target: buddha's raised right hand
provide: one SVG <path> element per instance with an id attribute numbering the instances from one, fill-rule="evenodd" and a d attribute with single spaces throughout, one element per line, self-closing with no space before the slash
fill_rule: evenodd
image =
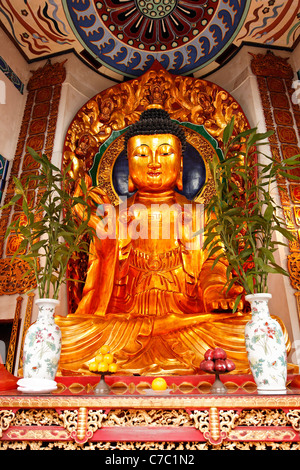
<path id="1" fill-rule="evenodd" d="M 107 195 L 100 187 L 92 185 L 92 180 L 89 175 L 85 175 L 84 179 L 84 183 L 86 187 L 84 191 L 82 181 L 79 181 L 76 186 L 74 193 L 74 197 L 80 197 L 86 200 L 86 201 L 92 209 L 92 211 L 89 224 L 96 230 L 97 226 L 99 222 L 99 216 L 97 213 L 97 207 L 107 204 L 107 205 L 111 205 L 111 201 Z M 84 220 L 86 216 L 86 207 L 82 204 L 79 203 L 74 206 L 74 210 L 79 218 Z"/>
<path id="2" fill-rule="evenodd" d="M 87 198 L 86 200 L 90 205 L 92 201 L 97 204 L 110 204 L 111 202 L 104 190 L 103 190 L 98 186 L 93 186 L 92 184 L 92 180 L 90 176 L 86 174 L 84 178 L 84 182 L 86 187 L 86 194 Z M 84 197 L 85 195 L 82 186 L 82 181 L 79 181 L 76 186 L 74 193 L 75 197 L 79 196 Z"/>

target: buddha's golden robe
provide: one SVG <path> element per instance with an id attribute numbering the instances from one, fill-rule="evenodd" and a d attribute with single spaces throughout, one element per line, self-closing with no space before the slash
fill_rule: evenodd
<path id="1" fill-rule="evenodd" d="M 248 373 L 249 369 L 244 340 L 244 329 L 251 316 L 240 311 L 233 314 L 230 308 L 238 291 L 226 297 L 223 288 L 226 282 L 226 262 L 220 262 L 212 269 L 213 260 L 207 258 L 201 247 L 189 250 L 188 235 L 183 231 L 178 238 L 178 215 L 171 210 L 171 227 L 169 237 L 163 240 L 146 235 L 137 237 L 130 236 L 130 227 L 139 220 L 138 208 L 130 212 L 130 208 L 149 204 L 149 199 L 138 193 L 123 205 L 118 206 L 116 218 L 118 230 L 114 238 L 95 239 L 82 299 L 75 314 L 70 314 L 66 317 L 55 317 L 62 331 L 62 348 L 60 364 L 60 374 L 88 374 L 88 362 L 93 359 L 103 344 L 109 344 L 119 366 L 119 374 L 165 375 L 170 374 L 184 375 L 197 373 L 205 351 L 209 348 L 222 347 L 236 364 L 236 373 Z M 184 212 L 186 207 L 192 208 L 188 216 L 192 217 L 197 206 L 173 191 L 156 202 L 171 207 L 176 203 Z M 149 206 L 147 210 L 148 221 L 158 216 L 154 209 Z M 289 341 L 286 335 L 287 348 Z"/>

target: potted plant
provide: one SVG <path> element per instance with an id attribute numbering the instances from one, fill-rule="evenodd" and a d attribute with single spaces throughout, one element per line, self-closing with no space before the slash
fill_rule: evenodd
<path id="1" fill-rule="evenodd" d="M 23 367 L 23 379 L 19 380 L 20 389 L 26 391 L 30 382 L 30 390 L 35 387 L 41 390 L 57 387 L 54 381 L 58 366 L 61 348 L 61 332 L 54 319 L 55 308 L 59 303 L 58 299 L 61 285 L 66 282 L 66 274 L 69 261 L 80 252 L 89 250 L 89 243 L 84 235 L 88 234 L 90 240 L 93 236 L 93 229 L 88 225 L 91 212 L 87 190 L 84 181 L 81 182 L 81 192 L 83 196 L 78 197 L 72 196 L 70 189 L 72 184 L 68 168 L 61 170 L 51 163 L 46 155 L 40 155 L 32 149 L 27 149 L 40 168 L 38 174 L 30 173 L 24 182 L 14 176 L 15 193 L 9 203 L 3 207 L 21 205 L 24 217 L 15 219 L 9 226 L 6 232 L 5 237 L 15 231 L 21 241 L 11 261 L 18 257 L 28 264 L 28 271 L 34 271 L 39 298 L 35 303 L 39 306 L 37 321 L 28 328 L 24 344 Z M 75 214 L 74 207 L 79 203 L 84 213 L 80 218 Z M 31 188 L 35 188 L 35 201 L 29 198 Z"/>
<path id="2" fill-rule="evenodd" d="M 280 324 L 269 315 L 268 302 L 272 295 L 268 293 L 268 274 L 273 273 L 289 275 L 276 261 L 275 253 L 279 245 L 284 245 L 295 237 L 286 229 L 284 218 L 280 215 L 281 209 L 276 203 L 275 188 L 278 177 L 293 177 L 290 171 L 299 166 L 297 155 L 281 162 L 263 153 L 259 150 L 273 132 L 258 133 L 256 127 L 234 136 L 234 118 L 223 131 L 223 154 L 224 158 L 221 162 L 216 155 L 209 166 L 215 185 L 215 192 L 207 208 L 208 222 L 206 228 L 206 239 L 204 245 L 210 256 L 215 257 L 215 263 L 223 256 L 227 261 L 227 291 L 235 284 L 242 286 L 244 291 L 236 300 L 234 310 L 239 306 L 242 295 L 246 294 L 245 300 L 250 302 L 252 313 L 252 320 L 246 324 L 245 339 L 250 367 L 257 384 L 259 391 L 272 390 L 285 390 L 287 367 L 285 342 Z M 284 241 L 279 240 L 277 235 L 284 236 Z"/>

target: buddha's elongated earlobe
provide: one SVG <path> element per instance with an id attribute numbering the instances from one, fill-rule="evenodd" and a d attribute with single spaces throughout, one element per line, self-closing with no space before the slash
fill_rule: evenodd
<path id="1" fill-rule="evenodd" d="M 182 191 L 183 189 L 182 174 L 182 172 L 180 172 L 180 175 L 176 183 L 176 185 L 179 191 Z"/>
<path id="2" fill-rule="evenodd" d="M 181 165 L 180 172 L 178 178 L 176 182 L 176 186 L 179 191 L 182 191 L 183 189 L 183 175 L 182 160 L 182 156 L 181 158 Z"/>
<path id="3" fill-rule="evenodd" d="M 134 192 L 136 188 L 132 180 L 130 174 L 128 177 L 128 191 L 129 193 Z"/>

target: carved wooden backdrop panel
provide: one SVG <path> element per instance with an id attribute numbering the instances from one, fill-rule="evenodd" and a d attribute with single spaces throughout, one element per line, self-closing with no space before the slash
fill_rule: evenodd
<path id="1" fill-rule="evenodd" d="M 293 84 L 294 72 L 287 59 L 281 58 L 270 52 L 266 54 L 253 55 L 251 64 L 253 73 L 256 74 L 267 130 L 273 130 L 274 134 L 269 138 L 271 151 L 274 158 L 279 160 L 288 158 L 295 155 L 300 154 L 299 140 L 300 120 L 300 106 L 293 97 L 294 91 Z M 289 244 L 290 253 L 287 260 L 290 282 L 295 291 L 299 316 L 300 314 L 300 220 L 299 216 L 300 206 L 300 183 L 290 178 L 279 177 L 278 182 L 278 187 L 280 199 L 284 214 L 287 228 L 296 235 L 296 241 Z M 298 169 L 293 171 L 300 177 L 300 165 Z"/>

